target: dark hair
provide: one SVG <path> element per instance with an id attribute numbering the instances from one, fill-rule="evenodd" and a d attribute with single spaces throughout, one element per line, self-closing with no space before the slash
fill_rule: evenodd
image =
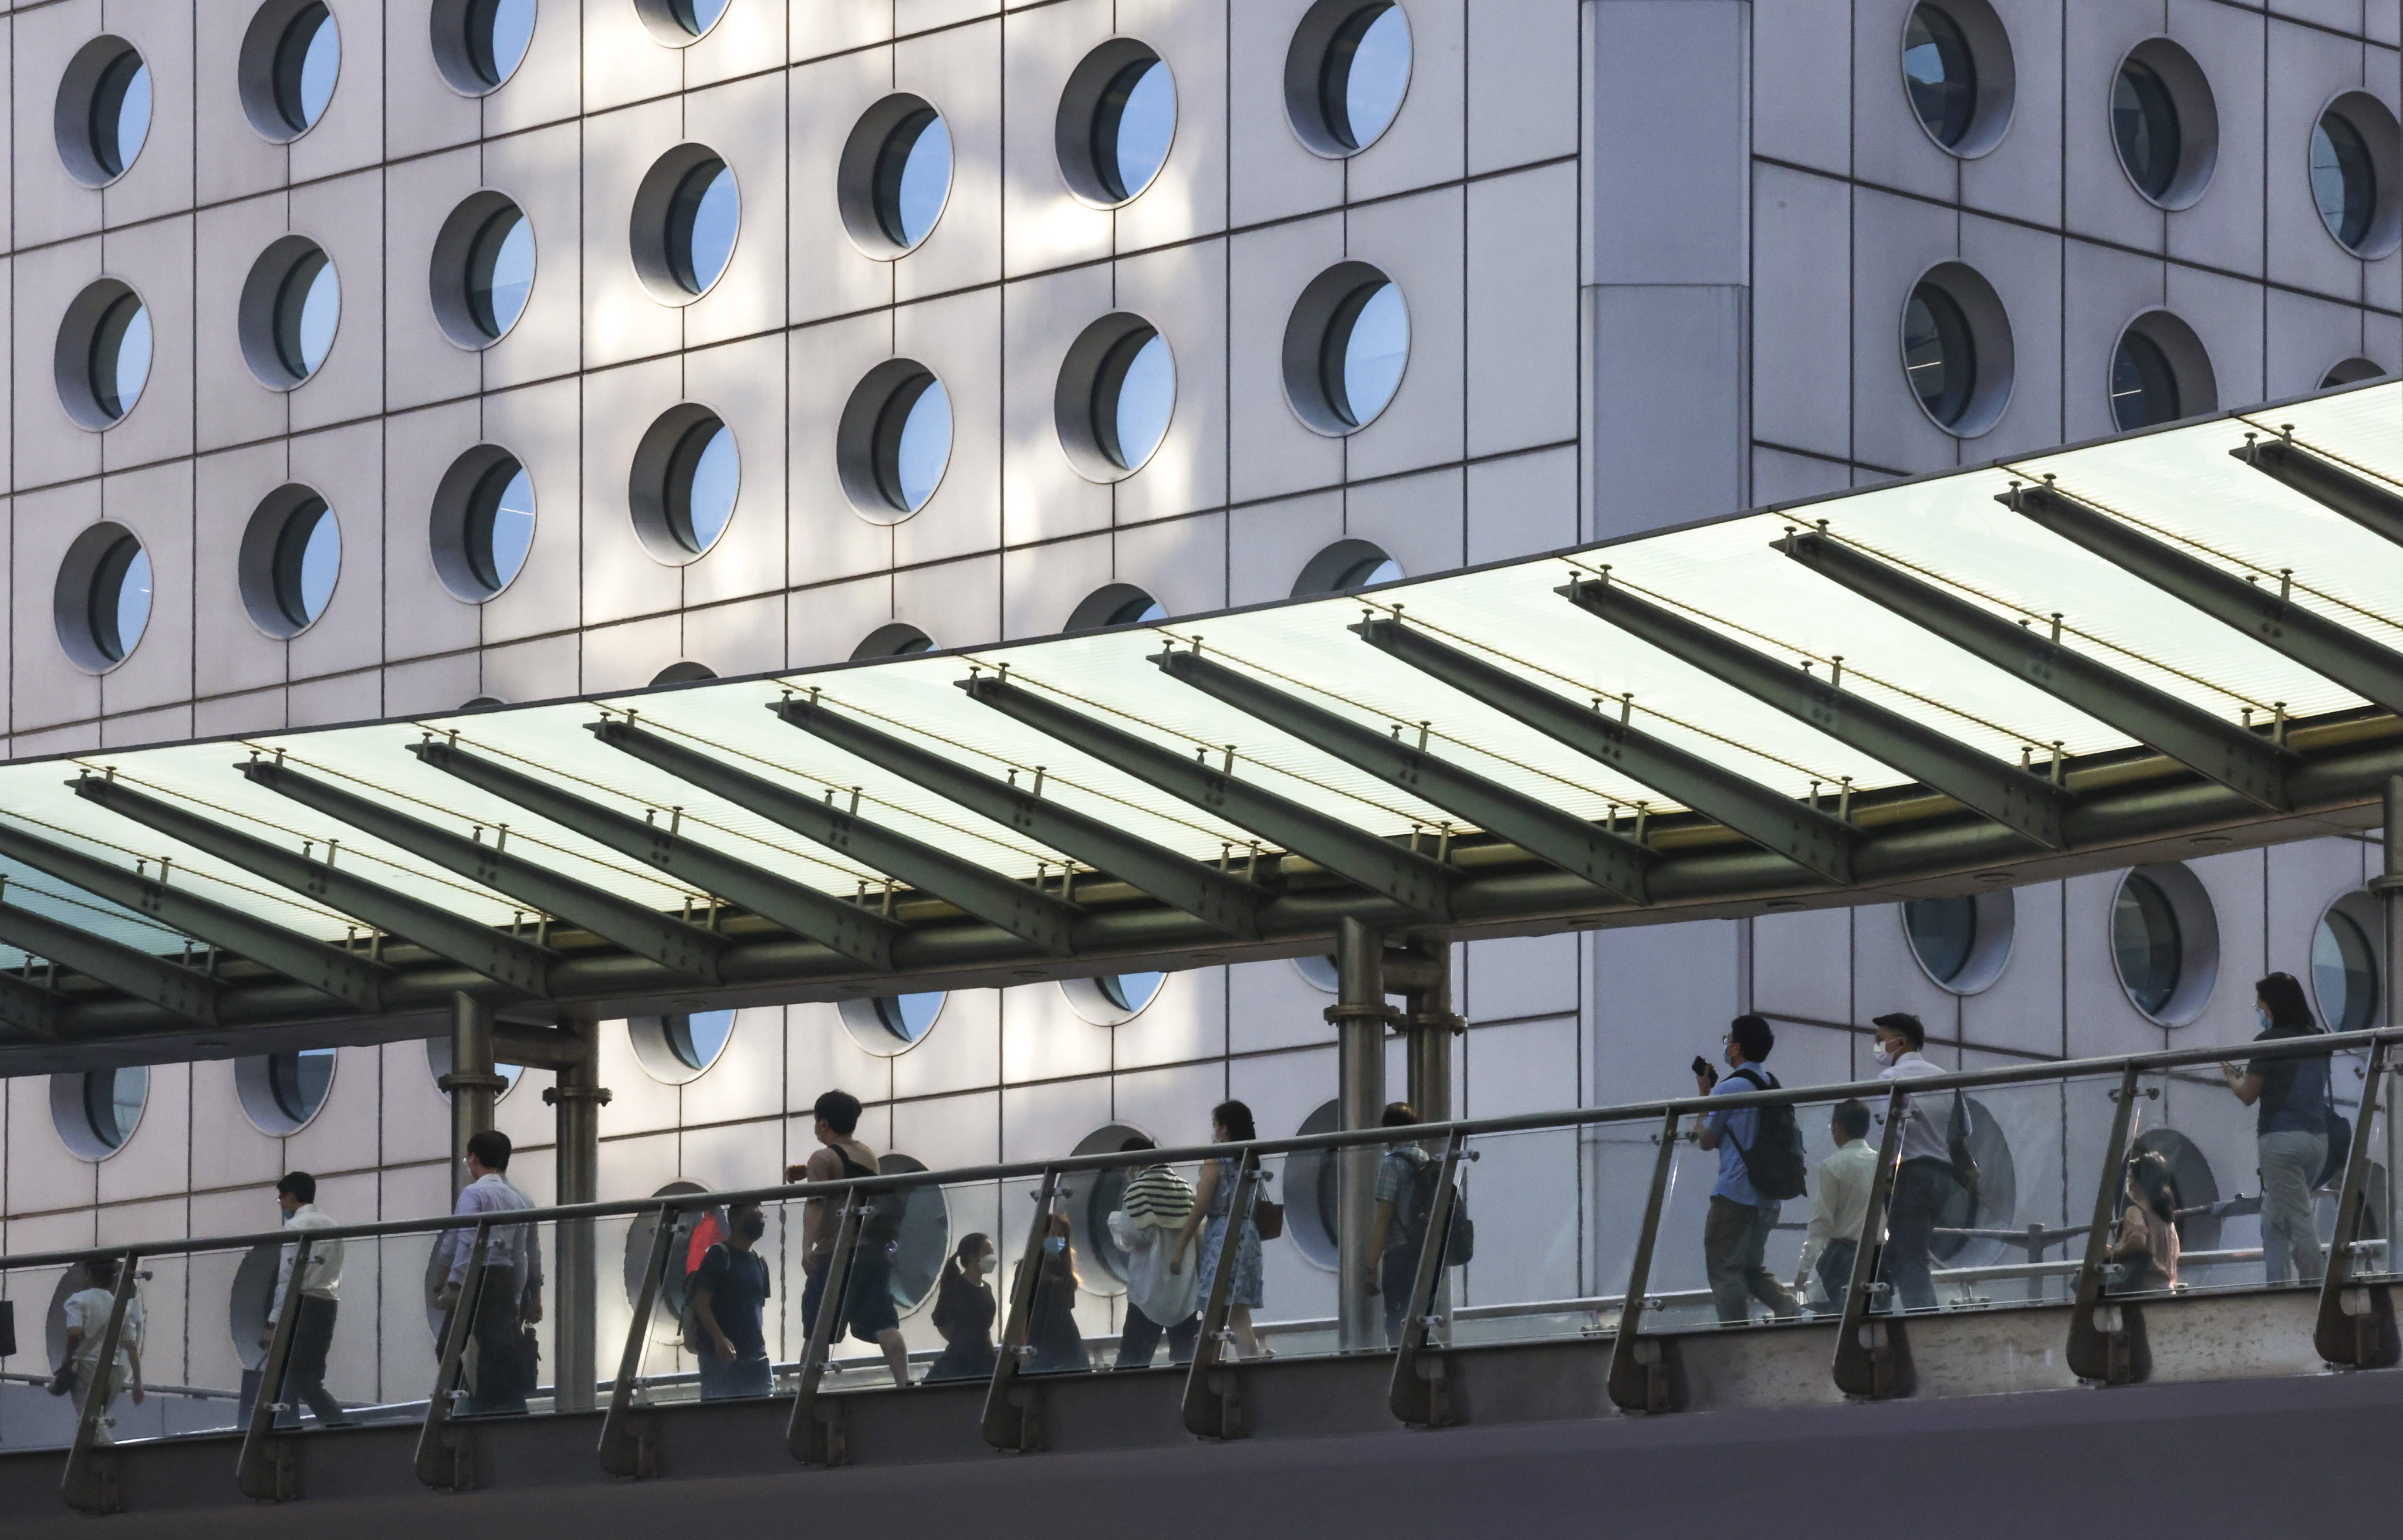
<path id="1" fill-rule="evenodd" d="M 2146 1207 L 2162 1221 L 2174 1224 L 2179 1202 L 2174 1180 L 2165 1157 L 2156 1150 L 2138 1150 L 2128 1160 L 2128 1182 L 2145 1200 Z"/>
<path id="2" fill-rule="evenodd" d="M 1254 1115 L 1245 1103 L 1230 1099 L 1215 1106 L 1211 1114 L 1214 1124 L 1225 1129 L 1231 1142 L 1249 1142 L 1257 1137 Z"/>
<path id="3" fill-rule="evenodd" d="M 294 1171 L 285 1174 L 276 1185 L 277 1194 L 292 1196 L 304 1205 L 313 1203 L 316 1193 L 316 1181 L 313 1174 L 303 1171 Z"/>
<path id="4" fill-rule="evenodd" d="M 1139 1134 L 1132 1134 L 1124 1140 L 1119 1146 L 1120 1153 L 1157 1149 L 1157 1144 L 1148 1137 Z"/>
<path id="5" fill-rule="evenodd" d="M 1832 1126 L 1854 1139 L 1865 1138 L 1868 1133 L 1871 1123 L 1871 1115 L 1867 1105 L 1858 1099 L 1847 1099 L 1834 1106 L 1831 1116 Z"/>
<path id="6" fill-rule="evenodd" d="M 509 1164 L 513 1146 L 509 1137 L 500 1131 L 487 1129 L 471 1134 L 466 1142 L 465 1152 L 474 1158 L 489 1172 L 505 1172 Z"/>
<path id="7" fill-rule="evenodd" d="M 987 1287 L 981 1283 L 970 1283 L 965 1277 L 966 1263 L 982 1253 L 991 1243 L 988 1236 L 981 1232 L 970 1232 L 963 1236 L 942 1267 L 932 1320 L 938 1332 L 948 1332 L 964 1302 L 963 1297 Z"/>
<path id="8" fill-rule="evenodd" d="M 119 1261 L 113 1257 L 96 1257 L 88 1259 L 83 1265 L 86 1272 L 95 1285 L 105 1288 L 113 1287 L 117 1282 Z"/>
<path id="9" fill-rule="evenodd" d="M 1924 1048 L 1926 1034 L 1925 1026 L 1914 1013 L 1896 1011 L 1873 1018 L 1872 1025 L 1898 1034 L 1906 1039 L 1914 1052 Z"/>
<path id="10" fill-rule="evenodd" d="M 851 1136 L 856 1129 L 863 1110 L 862 1103 L 856 1097 L 840 1090 L 829 1090 L 820 1095 L 813 1104 L 813 1117 L 842 1136 Z"/>
<path id="11" fill-rule="evenodd" d="M 1765 1061 L 1773 1048 L 1775 1039 L 1773 1031 L 1766 1019 L 1758 1015 L 1747 1013 L 1734 1018 L 1730 1024 L 1729 1035 L 1748 1061 Z"/>
<path id="12" fill-rule="evenodd" d="M 1418 1114 L 1407 1102 L 1396 1102 L 1386 1104 L 1381 1117 L 1381 1126 L 1388 1128 L 1412 1126 L 1422 1121 Z"/>
<path id="13" fill-rule="evenodd" d="M 2290 1031 L 2317 1031 L 2318 1024 L 2300 984 L 2293 975 L 2284 972 L 2272 972 L 2256 982 L 2257 998 L 2269 1008 L 2271 1029 Z"/>

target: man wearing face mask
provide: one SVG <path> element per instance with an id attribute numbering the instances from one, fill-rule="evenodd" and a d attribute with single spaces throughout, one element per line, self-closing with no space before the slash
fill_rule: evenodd
<path id="1" fill-rule="evenodd" d="M 764 1397 L 771 1394 L 771 1371 L 762 1327 L 764 1305 L 771 1291 L 767 1262 L 755 1250 L 767 1227 L 759 1203 L 732 1204 L 728 1211 L 729 1231 L 725 1240 L 710 1248 L 691 1282 L 692 1316 L 706 1336 L 712 1350 L 698 1356 L 702 1398 Z"/>
<path id="2" fill-rule="evenodd" d="M 1935 1098 L 1926 1098 L 1925 1104 L 1910 1107 L 1889 1202 L 1882 1270 L 1899 1310 L 1933 1310 L 1937 1302 L 1931 1273 L 1933 1233 L 1945 1202 L 1959 1186 L 1953 1175 L 1950 1141 L 1950 1110 Z M 1896 1012 L 1874 1018 L 1874 1053 L 1882 1081 L 1941 1075 L 1942 1068 L 1924 1056 L 1925 1029 L 1915 1014 Z"/>
<path id="3" fill-rule="evenodd" d="M 1760 1191 L 1752 1159 L 1767 1159 L 1774 1140 L 1793 1132 L 1792 1113 L 1783 1108 L 1774 1127 L 1760 1108 L 1706 1114 L 1698 1125 L 1697 1143 L 1702 1150 L 1719 1152 L 1719 1172 L 1710 1195 L 1703 1236 L 1706 1271 L 1720 1325 L 1742 1325 L 1751 1320 L 1751 1304 L 1756 1298 L 1782 1321 L 1794 1319 L 1800 1310 L 1795 1297 L 1765 1264 L 1765 1250 L 1779 1215 L 1783 1197 L 1799 1195 L 1800 1184 L 1775 1198 Z M 1773 1048 L 1774 1034 L 1765 1018 L 1749 1013 L 1735 1018 L 1723 1043 L 1723 1058 L 1733 1073 L 1721 1078 L 1698 1058 L 1695 1062 L 1698 1089 L 1705 1096 L 1736 1095 L 1778 1089 L 1777 1081 L 1760 1067 Z M 1799 1171 L 1799 1143 L 1792 1145 Z"/>

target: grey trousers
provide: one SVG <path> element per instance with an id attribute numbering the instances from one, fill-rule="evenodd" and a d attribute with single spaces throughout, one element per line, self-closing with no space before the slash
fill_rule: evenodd
<path id="1" fill-rule="evenodd" d="M 2262 1186 L 2261 1232 L 2266 1280 L 2272 1284 L 2287 1283 L 2290 1266 L 2302 1283 L 2318 1283 L 2324 1269 L 2311 1189 L 2327 1157 L 2326 1134 L 2318 1131 L 2283 1131 L 2258 1136 L 2257 1156 Z"/>
<path id="2" fill-rule="evenodd" d="M 1764 1265 L 1765 1248 L 1780 1212 L 1777 1206 L 1756 1207 L 1714 1195 L 1710 1200 L 1704 1233 L 1706 1271 L 1719 1323 L 1737 1325 L 1751 1320 L 1750 1302 L 1757 1297 L 1779 1319 L 1792 1319 L 1799 1313 L 1799 1304 L 1785 1284 Z"/>

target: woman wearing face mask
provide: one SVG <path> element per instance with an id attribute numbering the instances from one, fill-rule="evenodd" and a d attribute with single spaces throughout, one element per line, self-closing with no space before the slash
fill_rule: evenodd
<path id="1" fill-rule="evenodd" d="M 1034 1301 L 1029 1321 L 1030 1373 L 1081 1372 L 1090 1369 L 1090 1356 L 1073 1311 L 1080 1284 L 1076 1269 L 1068 1215 L 1054 1212 L 1047 1222 Z"/>
<path id="2" fill-rule="evenodd" d="M 769 1269 L 755 1248 L 766 1230 L 761 1206 L 753 1202 L 729 1205 L 726 1240 L 711 1247 L 693 1277 L 690 1297 L 691 1318 L 707 1339 L 698 1356 L 703 1399 L 769 1395 L 771 1391 L 771 1369 L 762 1326 L 764 1304 L 771 1293 Z"/>
<path id="3" fill-rule="evenodd" d="M 993 1269 L 997 1254 L 986 1234 L 973 1232 L 962 1238 L 943 1268 L 932 1320 L 947 1345 L 926 1375 L 926 1382 L 954 1380 L 990 1380 L 997 1359 L 992 1335 L 998 1308 L 992 1289 L 985 1280 Z"/>
<path id="4" fill-rule="evenodd" d="M 2257 1106 L 2257 1146 L 2262 1190 L 2260 1223 L 2267 1282 L 2274 1285 L 2288 1282 L 2289 1266 L 2303 1283 L 2317 1283 L 2324 1273 L 2312 1194 L 2329 1158 L 2329 1061 L 2327 1056 L 2256 1059 L 2240 1070 L 2232 1062 L 2220 1064 L 2226 1083 L 2242 1103 Z M 2319 1035 L 2320 1030 L 2297 978 L 2280 971 L 2257 981 L 2257 1017 L 2262 1028 L 2256 1043 Z"/>
<path id="5" fill-rule="evenodd" d="M 1199 1286 L 1205 1300 L 1232 1228 L 1235 1249 L 1227 1323 L 1243 1358 L 1272 1357 L 1261 1345 L 1253 1327 L 1252 1311 L 1264 1304 L 1263 1259 L 1258 1230 L 1249 1213 L 1230 1227 L 1229 1219 L 1240 1172 L 1236 1158 L 1221 1158 L 1203 1164 L 1196 1189 L 1196 1202 L 1178 1233 L 1172 1255 L 1180 1259 L 1190 1255 L 1187 1248 L 1195 1232 L 1202 1232 L 1202 1242 L 1197 1262 Z M 1229 1100 L 1212 1110 L 1213 1143 L 1250 1142 L 1257 1137 L 1253 1114 L 1244 1102 Z"/>

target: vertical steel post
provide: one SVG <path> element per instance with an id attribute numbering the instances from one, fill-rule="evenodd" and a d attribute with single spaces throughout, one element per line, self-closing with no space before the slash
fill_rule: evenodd
<path id="1" fill-rule="evenodd" d="M 93 1514 L 118 1512 L 125 1505 L 113 1454 L 102 1454 L 96 1447 L 115 1393 L 125 1388 L 116 1383 L 115 1365 L 137 1279 L 137 1255 L 129 1251 L 119 1259 L 109 1317 L 104 1325 L 94 1361 L 97 1370 L 81 1391 L 76 1432 L 62 1478 L 62 1498 L 69 1506 Z"/>
<path id="2" fill-rule="evenodd" d="M 597 1377 L 596 1275 L 593 1220 L 577 1218 L 556 1223 L 556 1301 L 553 1354 L 554 1408 L 560 1412 L 593 1409 Z M 582 1051 L 576 1062 L 558 1069 L 556 1084 L 544 1094 L 556 1109 L 556 1201 L 563 1206 L 596 1201 L 600 1110 L 611 1094 L 598 1084 L 597 1021 L 588 1018 L 566 1018 L 560 1022 L 561 1032 L 575 1036 Z"/>
<path id="3" fill-rule="evenodd" d="M 787 1450 L 798 1462 L 831 1466 L 849 1463 L 846 1425 L 839 1410 L 832 1416 L 818 1415 L 818 1392 L 831 1349 L 845 1325 L 850 1266 L 857 1242 L 864 1208 L 856 1186 L 845 1186 L 840 1200 L 834 1244 L 824 1262 L 826 1281 L 817 1314 L 811 1326 L 796 1378 L 796 1395 L 787 1428 Z"/>
<path id="4" fill-rule="evenodd" d="M 1452 1051 L 1453 1038 L 1465 1030 L 1465 1020 L 1454 1012 L 1451 942 L 1441 936 L 1412 939 L 1409 950 L 1434 965 L 1433 981 L 1406 994 L 1403 1024 L 1407 1041 L 1407 1099 L 1424 1123 L 1441 1123 L 1454 1119 Z"/>
<path id="5" fill-rule="evenodd" d="M 1227 1440 L 1245 1436 L 1240 1383 L 1233 1372 L 1218 1367 L 1230 1334 L 1227 1325 L 1241 1227 L 1250 1215 L 1260 1175 L 1257 1154 L 1246 1148 L 1241 1162 L 1228 1214 L 1228 1235 L 1221 1246 L 1212 1276 L 1201 1281 L 1204 1291 L 1199 1308 L 1199 1329 L 1181 1403 L 1182 1419 L 1188 1431 L 1201 1437 Z"/>
<path id="6" fill-rule="evenodd" d="M 2104 1301 L 2111 1238 L 2126 1180 L 2124 1167 L 2138 1089 L 2139 1069 L 2132 1062 L 2122 1074 L 2111 1133 L 2103 1152 L 2103 1166 L 2082 1265 L 2078 1273 L 2065 1358 L 2069 1367 L 2081 1379 L 2111 1386 L 2140 1382 L 2150 1375 L 2149 1350 L 2140 1306 L 2132 1300 L 2107 1306 Z"/>
<path id="7" fill-rule="evenodd" d="M 494 1102 L 507 1084 L 496 1073 L 493 1053 L 493 1018 L 489 1004 L 465 992 L 457 992 L 452 1000 L 451 1070 L 438 1082 L 451 1097 L 451 1185 L 454 1197 L 470 1182 L 465 1167 L 467 1140 L 474 1134 L 493 1128 Z"/>
<path id="8" fill-rule="evenodd" d="M 310 1263 L 313 1243 L 305 1238 L 297 1241 L 292 1269 L 282 1296 L 275 1326 L 260 1367 L 258 1390 L 252 1406 L 237 1464 L 237 1486 L 243 1495 L 260 1501 L 290 1501 L 299 1495 L 289 1443 L 273 1436 L 274 1423 L 286 1404 L 286 1374 L 300 1310 L 303 1282 Z"/>
<path id="9" fill-rule="evenodd" d="M 1376 1128 L 1384 1105 L 1384 1038 L 1391 1013 L 1384 1001 L 1382 935 L 1349 915 L 1340 922 L 1337 941 L 1339 1003 L 1325 1013 L 1339 1034 L 1339 1126 L 1344 1132 Z M 1337 1151 L 1338 1201 L 1339 1347 L 1347 1352 L 1382 1348 L 1382 1312 L 1368 1287 L 1368 1270 L 1378 1260 L 1368 1255 L 1374 1224 L 1374 1181 L 1382 1152 L 1373 1144 L 1343 1147 Z"/>
<path id="10" fill-rule="evenodd" d="M 1653 1256 L 1674 1169 L 1680 1115 L 1674 1109 L 1665 1115 L 1659 1135 L 1659 1153 L 1645 1215 L 1631 1265 L 1607 1376 L 1607 1390 L 1613 1403 L 1623 1410 L 1659 1413 L 1679 1410 L 1684 1401 L 1682 1369 L 1672 1338 L 1643 1338 L 1641 1328 Z"/>
<path id="11" fill-rule="evenodd" d="M 423 1484 L 438 1490 L 460 1491 L 472 1485 L 473 1463 L 470 1450 L 448 1426 L 484 1274 L 490 1222 L 479 1219 L 475 1227 L 459 1292 L 446 1314 L 436 1380 L 429 1394 L 427 1410 L 415 1454 L 415 1473 Z M 444 1233 L 455 1242 L 456 1230 Z"/>
<path id="12" fill-rule="evenodd" d="M 1048 1228 L 1060 1185 L 1057 1172 L 1046 1170 L 1035 1197 L 1035 1210 L 1021 1261 L 1011 1282 L 1006 1316 L 981 1422 L 983 1436 L 994 1449 L 1028 1453 L 1042 1447 L 1044 1431 L 1036 1390 L 1017 1384 L 1031 1332 Z"/>
<path id="13" fill-rule="evenodd" d="M 1889 1094 L 1878 1157 L 1842 1310 L 1831 1375 L 1839 1389 L 1851 1397 L 1882 1399 L 1910 1395 L 1915 1388 L 1915 1374 L 1898 1297 L 1885 1319 L 1870 1321 L 1894 1180 L 1900 1161 L 1910 1110 L 1903 1082 L 1897 1080 Z"/>
<path id="14" fill-rule="evenodd" d="M 1404 1337 L 1396 1346 L 1395 1368 L 1389 1384 L 1388 1406 L 1397 1420 L 1411 1425 L 1439 1427 L 1455 1420 L 1456 1409 L 1447 1393 L 1447 1367 L 1439 1354 L 1428 1352 L 1431 1330 L 1439 1322 L 1438 1300 L 1455 1202 L 1455 1185 L 1465 1140 L 1456 1131 L 1445 1140 L 1439 1179 L 1429 1213 L 1404 1319 Z"/>
<path id="15" fill-rule="evenodd" d="M 2390 1030 L 2403 1033 L 2403 776 L 2390 777 L 2383 794 L 2382 873 L 2368 885 L 2380 900 L 2382 913 L 2382 965 L 2378 974 L 2380 1024 Z M 2403 1256 L 2396 1250 L 2403 1241 L 2397 1234 L 2397 1224 L 2403 1224 L 2403 1185 L 2396 1180 L 2403 1172 L 2403 1136 L 2393 1115 L 2396 1093 L 2391 1075 L 2387 1092 L 2385 1228 L 2388 1248 L 2381 1272 L 2403 1272 Z M 2367 1118 L 2370 1103 L 2364 1099 L 2362 1116 Z"/>
<path id="16" fill-rule="evenodd" d="M 628 1478 L 645 1478 L 658 1475 L 659 1452 L 656 1427 L 646 1418 L 641 1426 L 634 1421 L 632 1408 L 674 1237 L 678 1226 L 679 1211 L 673 1202 L 661 1204 L 655 1216 L 655 1228 L 634 1308 L 598 1443 L 598 1460 L 604 1474 Z"/>
<path id="17" fill-rule="evenodd" d="M 2390 1290 L 2384 1284 L 2353 1283 L 2355 1271 L 2367 1271 L 2355 1260 L 2352 1243 L 2361 1236 L 2367 1203 L 2370 1142 L 2376 1100 L 2384 1078 L 2388 1044 L 2382 1039 L 2372 1046 L 2339 1193 L 2334 1231 L 2320 1291 L 2314 1333 L 2314 1347 L 2324 1361 L 2342 1368 L 2390 1368 L 2403 1357 Z"/>

